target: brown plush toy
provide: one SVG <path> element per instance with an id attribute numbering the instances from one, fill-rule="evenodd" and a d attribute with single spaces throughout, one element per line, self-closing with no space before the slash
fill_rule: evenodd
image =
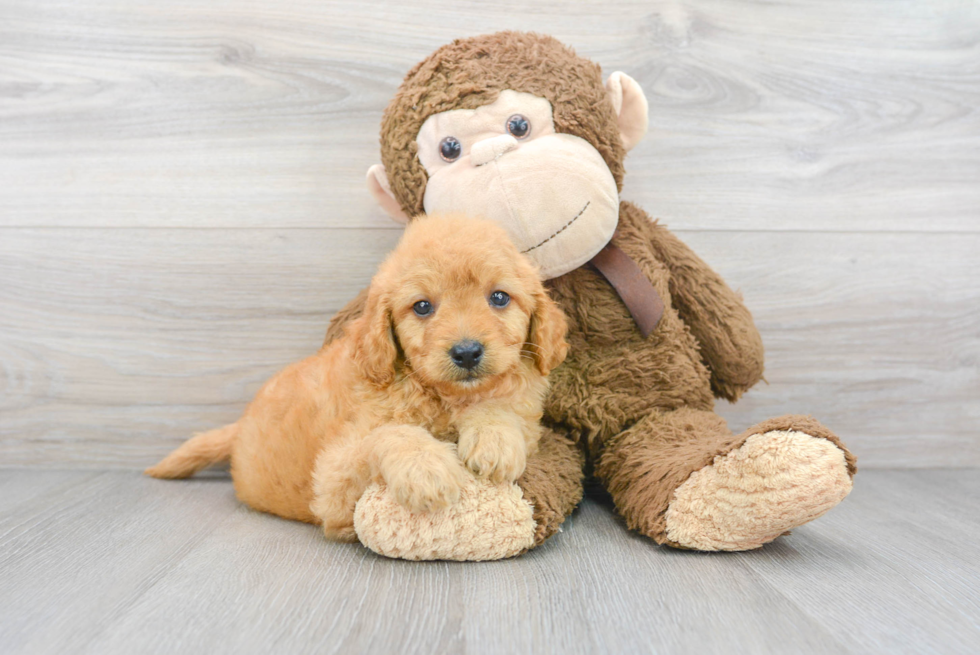
<path id="1" fill-rule="evenodd" d="M 521 249 L 539 265 L 551 293 L 569 317 L 569 356 L 551 375 L 552 391 L 544 414 L 549 430 L 518 484 L 524 503 L 515 502 L 516 490 L 479 484 L 454 514 L 434 518 L 409 515 L 377 487 L 358 502 L 358 534 L 363 542 L 382 554 L 410 558 L 486 559 L 514 554 L 549 538 L 582 497 L 583 460 L 588 459 L 629 527 L 672 547 L 703 550 L 744 550 L 756 548 L 830 510 L 849 493 L 856 460 L 835 435 L 811 417 L 775 417 L 734 436 L 713 409 L 714 396 L 734 401 L 763 377 L 762 341 L 740 297 L 684 244 L 635 205 L 619 201 L 625 153 L 647 132 L 647 101 L 635 80 L 615 72 L 603 86 L 599 67 L 552 38 L 534 34 L 505 32 L 454 41 L 411 69 L 383 116 L 381 135 L 383 165 L 370 168 L 367 184 L 386 211 L 401 222 L 424 211 L 462 211 L 500 221 Z M 326 336 L 329 342 L 360 311 L 361 297 L 336 316 Z M 493 535 L 496 526 L 505 526 L 500 536 L 512 546 L 503 548 Z"/>

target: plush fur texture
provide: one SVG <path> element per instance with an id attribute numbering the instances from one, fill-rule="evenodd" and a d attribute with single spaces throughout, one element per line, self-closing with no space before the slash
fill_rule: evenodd
<path id="1" fill-rule="evenodd" d="M 235 488 L 240 499 L 254 508 L 289 518 L 321 524 L 328 538 L 353 540 L 355 503 L 371 484 L 385 484 L 392 498 L 409 513 L 437 512 L 457 503 L 475 475 L 493 485 L 510 485 L 524 472 L 527 456 L 537 451 L 547 373 L 565 357 L 565 319 L 539 282 L 537 271 L 521 256 L 500 227 L 488 221 L 452 216 L 418 218 L 380 269 L 364 299 L 363 312 L 346 326 L 345 334 L 313 356 L 284 370 L 263 386 L 238 423 L 193 438 L 147 473 L 156 477 L 183 477 L 230 455 Z M 484 356 L 475 368 L 465 369 L 452 363 L 450 348 L 466 339 L 482 343 Z M 534 540 L 529 511 L 522 535 L 505 534 L 520 550 Z M 487 301 L 494 290 L 509 293 L 509 304 L 498 308 Z M 434 308 L 421 317 L 414 309 L 424 299 Z"/>
<path id="2" fill-rule="evenodd" d="M 759 433 L 758 427 L 736 437 L 713 411 L 712 392 L 734 400 L 762 377 L 763 365 L 761 340 L 741 299 L 686 246 L 635 206 L 623 202 L 618 233 L 612 241 L 637 262 L 665 301 L 666 309 L 657 329 L 646 340 L 640 335 L 621 299 L 597 272 L 586 266 L 550 283 L 552 294 L 569 316 L 569 359 L 552 375 L 552 392 L 546 405 L 546 417 L 589 445 L 597 471 L 629 525 L 660 542 L 699 548 L 704 544 L 680 544 L 667 538 L 665 516 L 677 488 L 696 472 L 743 445 L 748 435 Z M 818 423 L 787 416 L 769 425 L 798 426 L 799 431 L 841 445 L 839 439 Z M 812 473 L 806 465 L 779 472 L 781 476 L 802 480 Z M 839 489 L 842 484 L 835 471 L 813 483 Z M 753 532 L 733 537 L 757 545 L 760 536 Z M 801 505 L 795 519 L 811 517 L 812 509 Z M 848 472 L 853 472 L 853 457 L 847 454 Z M 765 426 L 764 433 L 779 428 Z"/>
<path id="3" fill-rule="evenodd" d="M 799 524 L 801 517 L 807 521 L 815 519 L 830 510 L 850 492 L 852 486 L 846 463 L 846 454 L 831 441 L 796 431 L 772 431 L 750 435 L 741 447 L 724 456 L 715 457 L 712 465 L 694 472 L 676 491 L 665 516 L 667 543 L 705 550 L 747 550 L 759 547 Z M 835 479 L 836 484 L 823 484 L 827 478 Z"/>
<path id="4" fill-rule="evenodd" d="M 593 145 L 603 157 L 621 190 L 625 150 L 616 121 L 614 110 L 603 85 L 599 66 L 576 55 L 573 50 L 551 37 L 529 33 L 502 32 L 491 35 L 457 40 L 440 48 L 410 71 L 384 113 L 381 128 L 381 155 L 391 189 L 408 217 L 422 213 L 427 176 L 417 157 L 416 138 L 423 123 L 433 114 L 454 109 L 473 109 L 492 103 L 502 91 L 508 89 L 533 94 L 551 101 L 555 127 L 558 132 L 580 137 Z"/>
<path id="5" fill-rule="evenodd" d="M 545 421 L 554 429 L 543 437 L 539 468 L 559 478 L 527 474 L 519 481 L 526 499 L 547 498 L 552 512 L 569 511 L 581 495 L 581 472 L 572 470 L 580 460 L 576 448 L 584 450 L 629 525 L 658 542 L 684 548 L 737 550 L 756 547 L 775 537 L 772 526 L 789 529 L 814 518 L 848 493 L 855 460 L 835 435 L 814 420 L 791 416 L 770 420 L 736 437 L 713 410 L 714 396 L 734 401 L 763 377 L 763 350 L 760 336 L 739 295 L 677 238 L 632 203 L 620 205 L 619 228 L 613 241 L 637 263 L 664 300 L 666 309 L 657 330 L 644 339 L 617 293 L 593 267 L 586 265 L 547 282 L 550 293 L 569 318 L 570 357 L 552 375 L 552 389 L 545 406 Z M 422 123 L 433 113 L 490 104 L 504 88 L 541 96 L 552 102 L 556 130 L 586 139 L 602 154 L 618 184 L 622 185 L 624 146 L 614 104 L 603 87 L 599 68 L 548 36 L 506 32 L 459 40 L 436 51 L 410 72 L 386 111 L 381 130 L 382 156 L 392 192 L 406 212 L 414 215 L 422 206 L 427 174 L 416 159 L 415 138 Z M 750 510 L 758 516 L 779 515 L 773 522 L 745 520 L 746 516 L 728 515 L 720 532 L 700 509 L 718 507 L 726 490 L 742 475 L 759 477 L 761 470 L 782 488 L 809 489 L 810 493 L 788 504 L 777 494 L 757 496 Z M 536 544 L 553 534 L 561 520 L 549 515 L 541 516 Z M 327 339 L 358 312 L 357 300 L 335 320 Z M 680 504 L 672 506 L 679 490 L 689 479 Z M 819 449 L 802 437 L 825 442 Z M 675 529 L 668 535 L 668 511 Z"/>
<path id="6" fill-rule="evenodd" d="M 384 484 L 373 485 L 367 489 L 355 509 L 354 526 L 364 545 L 382 555 L 411 560 L 441 560 L 474 561 L 495 560 L 518 555 L 534 545 L 536 527 L 531 506 L 517 486 L 512 484 L 496 485 L 488 481 L 471 478 L 462 488 L 458 502 L 438 511 L 414 513 L 397 503 Z"/>

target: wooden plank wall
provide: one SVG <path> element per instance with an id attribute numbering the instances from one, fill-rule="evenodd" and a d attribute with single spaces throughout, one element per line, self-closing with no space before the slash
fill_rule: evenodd
<path id="1" fill-rule="evenodd" d="M 377 128 L 383 108 L 408 68 L 438 46 L 457 37 L 510 28 L 550 32 L 611 71 L 624 70 L 641 82 L 650 100 L 651 134 L 630 154 L 625 195 L 665 221 L 745 294 L 767 342 L 769 381 L 723 412 L 736 428 L 784 412 L 811 412 L 835 427 L 868 467 L 978 466 L 980 458 L 980 4 L 964 0 L 800 0 L 783 4 L 734 0 L 481 3 L 474 0 L 352 3 L 329 1 L 136 0 L 132 2 L 0 0 L 0 465 L 141 468 L 192 432 L 234 419 L 265 377 L 317 347 L 329 316 L 368 281 L 373 268 L 398 237 L 398 228 L 373 206 L 362 182 L 365 169 L 377 160 Z"/>

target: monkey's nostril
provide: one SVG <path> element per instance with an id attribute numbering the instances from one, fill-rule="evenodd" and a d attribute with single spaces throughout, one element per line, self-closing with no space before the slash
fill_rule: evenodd
<path id="1" fill-rule="evenodd" d="M 465 340 L 455 343 L 449 351 L 449 356 L 456 366 L 468 370 L 475 368 L 480 362 L 484 353 L 484 349 L 481 343 L 471 340 Z"/>

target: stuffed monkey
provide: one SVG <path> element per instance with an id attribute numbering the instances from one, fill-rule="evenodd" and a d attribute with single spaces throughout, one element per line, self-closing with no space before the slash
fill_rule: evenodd
<path id="1" fill-rule="evenodd" d="M 835 435 L 811 417 L 791 416 L 770 419 L 735 436 L 713 409 L 714 397 L 735 401 L 763 376 L 763 350 L 760 337 L 741 298 L 680 240 L 636 206 L 619 200 L 626 154 L 647 130 L 647 101 L 634 79 L 614 72 L 603 86 L 599 67 L 552 38 L 535 34 L 506 32 L 456 41 L 439 49 L 410 71 L 384 114 L 381 131 L 382 163 L 368 170 L 368 186 L 382 207 L 399 222 L 423 212 L 461 211 L 498 220 L 542 272 L 550 292 L 569 317 L 569 356 L 551 375 L 552 391 L 544 413 L 548 430 L 541 449 L 518 482 L 530 516 L 524 548 L 543 543 L 581 499 L 583 458 L 587 458 L 630 528 L 672 547 L 713 551 L 754 549 L 827 512 L 849 493 L 856 460 Z M 364 543 L 391 556 L 481 559 L 508 554 L 472 546 L 473 537 L 493 528 L 472 529 L 478 515 L 500 516 L 515 494 L 509 489 L 482 488 L 466 509 L 437 526 L 399 510 L 382 489 L 374 489 L 358 503 L 358 533 Z M 328 342 L 360 311 L 361 297 L 336 316 L 327 334 Z"/>

